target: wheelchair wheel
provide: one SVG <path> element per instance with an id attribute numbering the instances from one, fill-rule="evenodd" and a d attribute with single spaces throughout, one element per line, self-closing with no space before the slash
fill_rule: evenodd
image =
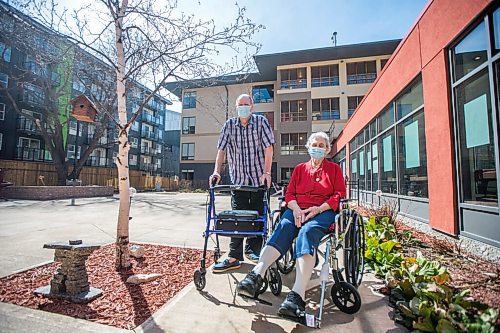
<path id="1" fill-rule="evenodd" d="M 282 282 L 280 274 L 277 268 L 273 267 L 272 267 L 268 269 L 269 281 L 269 286 L 271 291 L 275 296 L 279 296 L 281 292 L 282 288 Z"/>
<path id="2" fill-rule="evenodd" d="M 337 307 L 341 311 L 348 314 L 353 314 L 359 311 L 361 304 L 361 298 L 359 293 L 354 286 L 349 283 L 345 282 L 340 282 L 334 284 L 331 289 L 331 297 L 333 302 Z"/>
<path id="3" fill-rule="evenodd" d="M 277 264 L 278 270 L 283 274 L 287 274 L 291 272 L 295 266 L 294 249 L 293 244 L 292 246 L 289 251 L 288 251 L 276 262 Z"/>
<path id="4" fill-rule="evenodd" d="M 199 291 L 203 290 L 206 284 L 206 278 L 204 273 L 202 273 L 200 269 L 197 269 L 194 273 L 194 277 L 193 277 L 196 288 Z"/>
<path id="5" fill-rule="evenodd" d="M 269 284 L 267 277 L 267 273 L 265 277 L 264 275 L 263 282 L 263 284 L 261 288 L 257 293 L 256 296 L 262 294 L 266 291 Z"/>
<path id="6" fill-rule="evenodd" d="M 344 261 L 346 266 L 345 269 L 345 273 L 346 281 L 356 287 L 360 285 L 363 276 L 364 264 L 364 251 L 365 245 L 364 228 L 364 224 L 361 217 L 356 213 L 354 213 L 351 218 L 353 219 L 350 229 L 346 233 L 345 242 Z"/>

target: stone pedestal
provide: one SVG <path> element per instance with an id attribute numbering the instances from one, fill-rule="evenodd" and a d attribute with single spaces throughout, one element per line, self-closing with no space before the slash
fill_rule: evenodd
<path id="1" fill-rule="evenodd" d="M 55 249 L 55 254 L 54 261 L 61 262 L 61 266 L 55 272 L 49 285 L 35 289 L 35 294 L 50 298 L 63 299 L 78 303 L 87 303 L 102 295 L 102 290 L 90 287 L 88 280 L 88 275 L 86 270 L 85 261 L 92 252 L 101 247 L 97 245 L 84 244 L 81 240 L 69 241 L 68 243 L 60 242 L 45 244 L 43 248 Z"/>

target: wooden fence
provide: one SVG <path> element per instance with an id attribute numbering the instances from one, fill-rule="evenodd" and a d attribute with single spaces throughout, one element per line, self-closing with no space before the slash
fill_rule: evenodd
<path id="1" fill-rule="evenodd" d="M 0 160 L 0 169 L 5 169 L 4 180 L 14 183 L 17 186 L 53 186 L 57 185 L 57 176 L 54 165 L 50 163 L 20 161 L 4 160 Z M 161 184 L 161 189 L 169 191 L 179 190 L 179 181 L 177 177 L 165 177 L 144 175 L 143 171 L 137 170 L 129 170 L 130 186 L 140 190 L 155 190 L 157 182 Z M 80 175 L 81 185 L 88 185 L 111 186 L 118 190 L 118 173 L 117 168 L 91 167 L 83 167 Z"/>

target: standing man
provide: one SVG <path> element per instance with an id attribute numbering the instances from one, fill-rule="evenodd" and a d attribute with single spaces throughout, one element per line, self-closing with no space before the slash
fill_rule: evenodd
<path id="1" fill-rule="evenodd" d="M 230 176 L 232 184 L 256 186 L 263 185 L 266 180 L 269 187 L 271 183 L 271 172 L 274 138 L 271 126 L 265 117 L 252 114 L 253 108 L 253 102 L 252 97 L 246 94 L 241 94 L 236 101 L 236 108 L 239 116 L 227 120 L 221 131 L 218 143 L 218 150 L 213 174 L 209 178 L 210 185 L 215 177 L 217 184 L 220 180 L 220 170 L 226 154 L 228 162 Z M 263 191 L 257 192 L 233 192 L 231 200 L 233 210 L 256 210 L 263 215 Z M 221 262 L 214 265 L 213 272 L 219 273 L 234 269 L 238 269 L 243 258 L 243 238 L 231 238 L 228 258 Z M 246 257 L 255 262 L 259 261 L 259 256 L 262 245 L 262 237 L 247 238 L 245 250 Z"/>

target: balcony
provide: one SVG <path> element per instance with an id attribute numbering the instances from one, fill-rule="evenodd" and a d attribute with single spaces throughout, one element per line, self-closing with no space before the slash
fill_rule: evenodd
<path id="1" fill-rule="evenodd" d="M 311 86 L 314 87 L 333 86 L 338 86 L 339 84 L 339 77 L 337 76 L 333 76 L 335 77 L 326 77 L 316 78 L 312 78 L 311 82 Z"/>
<path id="2" fill-rule="evenodd" d="M 143 130 L 141 133 L 141 137 L 144 138 L 152 140 L 157 141 L 159 140 L 159 136 L 157 132 L 147 130 Z"/>
<path id="3" fill-rule="evenodd" d="M 331 110 L 333 111 L 328 111 L 314 112 L 313 110 L 312 119 L 313 121 L 322 120 L 339 120 L 340 118 L 340 111 L 338 110 Z"/>
<path id="4" fill-rule="evenodd" d="M 94 156 L 89 156 L 87 160 L 86 160 L 84 164 L 85 166 L 104 167 L 112 167 L 112 160 L 109 158 Z"/>
<path id="5" fill-rule="evenodd" d="M 367 73 L 369 74 L 364 74 L 348 75 L 347 78 L 347 83 L 348 85 L 353 84 L 360 84 L 373 83 L 378 75 L 375 73 Z"/>
<path id="6" fill-rule="evenodd" d="M 157 164 L 145 164 L 141 165 L 140 169 L 144 171 L 152 172 L 157 171 L 160 169 Z"/>
<path id="7" fill-rule="evenodd" d="M 149 155 L 154 156 L 157 154 L 157 149 L 153 147 L 145 146 L 141 146 L 141 154 Z"/>
<path id="8" fill-rule="evenodd" d="M 296 89 L 307 88 L 307 80 L 305 79 L 301 79 L 297 80 L 284 80 L 280 82 L 280 89 Z"/>
<path id="9" fill-rule="evenodd" d="M 16 129 L 22 131 L 30 133 L 40 133 L 40 130 L 34 121 L 30 119 L 23 117 L 18 117 L 16 120 Z"/>
<path id="10" fill-rule="evenodd" d="M 46 159 L 45 156 L 45 149 L 34 148 L 24 147 L 18 147 L 16 148 L 15 157 L 17 159 L 27 161 L 51 161 L 50 159 Z"/>
<path id="11" fill-rule="evenodd" d="M 155 125 L 161 125 L 161 122 L 159 117 L 156 117 L 150 114 L 145 113 L 141 113 L 141 120 L 144 122 Z"/>

